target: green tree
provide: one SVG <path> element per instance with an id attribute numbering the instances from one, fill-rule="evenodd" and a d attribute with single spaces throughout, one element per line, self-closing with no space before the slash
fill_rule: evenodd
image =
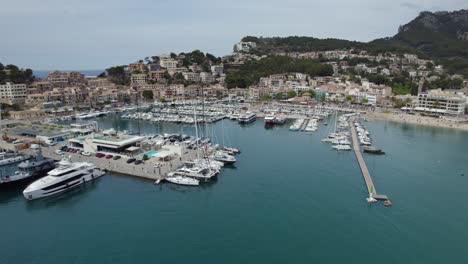
<path id="1" fill-rule="evenodd" d="M 232 88 L 236 87 L 245 88 L 259 81 L 259 78 L 273 74 L 293 72 L 299 72 L 308 74 L 311 76 L 331 76 L 333 73 L 333 69 L 331 65 L 320 64 L 316 60 L 310 59 L 297 59 L 285 56 L 270 56 L 257 61 L 248 61 L 241 66 L 237 71 L 228 72 L 225 81 L 227 88 Z"/>
<path id="2" fill-rule="evenodd" d="M 285 99 L 285 94 L 281 92 L 278 92 L 280 93 L 276 93 L 274 96 L 274 99 L 278 100 L 282 100 Z"/>
<path id="3" fill-rule="evenodd" d="M 287 97 L 290 98 L 296 97 L 297 93 L 293 90 L 287 92 Z"/>
<path id="4" fill-rule="evenodd" d="M 148 100 L 152 100 L 154 99 L 154 95 L 152 90 L 144 90 L 142 94 L 145 99 Z"/>

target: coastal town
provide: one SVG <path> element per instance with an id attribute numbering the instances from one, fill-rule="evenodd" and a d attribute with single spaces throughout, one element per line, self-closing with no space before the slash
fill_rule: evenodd
<path id="1" fill-rule="evenodd" d="M 211 142 L 217 136 L 208 132 L 207 124 L 212 124 L 227 118 L 245 125 L 263 117 L 265 126 L 281 125 L 292 119 L 291 131 L 316 132 L 322 122 L 326 125 L 330 118 L 335 120 L 334 130 L 321 141 L 333 143 L 333 149 L 340 151 L 352 150 L 351 139 L 365 179 L 371 203 L 380 197 L 388 204 L 391 200 L 377 194 L 360 151 L 379 154 L 385 152 L 372 144 L 368 131 L 363 129 L 354 116 L 368 120 L 385 120 L 462 129 L 467 129 L 468 81 L 461 75 L 449 75 L 442 65 L 435 65 L 434 61 L 420 58 L 414 54 L 398 54 L 390 52 L 371 54 L 363 50 L 331 50 L 311 52 L 277 52 L 267 55 L 257 55 L 257 43 L 242 41 L 234 45 L 233 54 L 220 58 L 197 50 L 187 53 L 153 56 L 122 66 L 111 67 L 97 76 L 86 76 L 79 72 L 52 71 L 42 78 L 35 78 L 29 70 L 23 70 L 11 65 L 1 66 L 3 83 L 0 87 L 0 98 L 2 105 L 2 149 L 24 154 L 3 159 L 5 163 L 28 157 L 31 146 L 42 146 L 46 149 L 39 154 L 58 161 L 67 155 L 82 162 L 91 161 L 97 169 L 96 175 L 102 175 L 101 169 L 153 180 L 158 183 L 164 180 L 183 185 L 196 185 L 217 176 L 223 166 L 235 162 L 240 149 L 224 142 Z M 122 120 L 126 119 L 156 123 L 169 122 L 195 127 L 195 135 L 156 133 L 142 133 L 139 128 L 135 131 L 104 129 L 93 119 L 108 115 L 116 115 Z M 245 67 L 266 61 L 273 64 L 293 63 L 293 69 L 304 63 L 304 72 L 290 71 L 264 75 L 252 80 L 242 76 L 233 77 Z M 22 73 L 27 83 L 13 83 Z M 281 65 L 268 66 L 272 72 L 281 69 Z M 27 199 L 36 199 L 35 194 L 23 193 Z M 259 64 L 252 71 L 265 67 Z M 355 124 L 359 133 L 353 132 Z M 15 177 L 7 175 L 10 182 Z"/>
<path id="2" fill-rule="evenodd" d="M 273 1 L 39 1 L 6 1 L 1 8 L 2 37 L 0 59 L 0 208 L 3 226 L 0 238 L 0 263 L 103 263 L 273 263 L 423 263 L 466 262 L 465 245 L 467 238 L 468 208 L 463 198 L 468 194 L 468 13 L 467 4 L 457 0 L 437 1 L 342 1 Z"/>
<path id="3" fill-rule="evenodd" d="M 414 54 L 396 54 L 390 53 L 370 55 L 363 51 L 345 50 L 299 53 L 278 53 L 270 56 L 286 56 L 298 59 L 314 59 L 323 58 L 323 64 L 330 65 L 334 72 L 329 76 L 311 76 L 302 72 L 286 72 L 260 77 L 256 83 L 244 88 L 228 87 L 225 82 L 231 72 L 243 64 L 264 59 L 267 55 L 259 56 L 249 53 L 256 46 L 254 42 L 240 42 L 235 45 L 233 54 L 220 58 L 204 59 L 201 66 L 194 62 L 188 66 L 185 54 L 161 56 L 154 56 L 122 66 L 122 77 L 117 82 L 112 73 L 112 68 L 100 76 L 86 76 L 78 72 L 67 72 L 53 71 L 43 78 L 37 78 L 29 84 L 6 82 L 0 85 L 0 99 L 9 111 L 3 113 L 4 118 L 19 120 L 65 116 L 92 109 L 105 109 L 130 104 L 154 102 L 169 102 L 193 99 L 203 97 L 207 100 L 236 100 L 253 104 L 263 103 L 271 101 L 305 105 L 327 104 L 342 105 L 357 107 L 370 107 L 377 111 L 415 114 L 464 122 L 468 88 L 468 80 L 458 74 L 450 75 L 445 72 L 443 66 L 434 64 L 431 60 L 420 59 Z M 399 84 L 389 85 L 386 80 L 394 80 L 403 76 L 408 84 L 408 90 L 402 89 Z M 204 54 L 198 51 L 190 54 L 199 53 L 204 58 Z"/>

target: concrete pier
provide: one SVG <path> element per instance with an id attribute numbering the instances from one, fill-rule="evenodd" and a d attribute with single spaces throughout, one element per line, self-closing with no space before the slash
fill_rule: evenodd
<path id="1" fill-rule="evenodd" d="M 353 123 L 353 119 L 352 118 L 349 122 L 351 132 L 353 148 L 354 151 L 364 179 L 368 191 L 372 196 L 374 198 L 380 200 L 386 200 L 389 198 L 385 195 L 382 195 L 377 193 L 376 189 L 363 157 L 360 149 L 360 145 L 355 127 Z"/>
<path id="2" fill-rule="evenodd" d="M 66 152 L 62 153 L 67 157 L 71 156 L 71 162 L 81 161 L 82 162 L 90 162 L 94 164 L 100 169 L 104 169 L 108 171 L 151 180 L 159 180 L 164 179 L 169 172 L 173 171 L 179 167 L 182 166 L 185 161 L 193 160 L 197 157 L 196 150 L 186 149 L 183 157 L 178 157 L 170 161 L 156 161 L 153 159 L 146 160 L 144 163 L 137 165 L 133 163 L 126 163 L 128 157 L 123 157 L 117 160 L 102 158 L 98 158 L 93 155 L 91 156 L 84 156 L 80 154 Z M 61 146 L 56 145 L 54 146 L 42 147 L 42 153 L 44 157 L 53 159 L 58 161 L 62 158 L 54 152 Z M 0 144 L 1 149 L 15 150 L 14 145 L 2 141 Z M 156 163 L 162 164 L 159 168 L 155 168 Z M 29 154 L 29 150 L 23 150 L 22 153 Z"/>

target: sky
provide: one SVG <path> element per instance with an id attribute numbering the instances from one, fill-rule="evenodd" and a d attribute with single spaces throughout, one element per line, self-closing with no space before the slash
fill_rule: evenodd
<path id="1" fill-rule="evenodd" d="M 467 0 L 308 0 L 132 0 L 0 0 L 0 62 L 4 64 L 15 64 L 21 67 L 36 70 L 69 70 L 104 69 L 111 66 L 126 64 L 149 56 L 190 51 L 197 49 L 220 56 L 231 53 L 233 45 L 246 35 L 270 37 L 275 36 L 311 36 L 321 38 L 339 38 L 351 40 L 367 41 L 396 34 L 399 26 L 412 20 L 422 11 L 450 11 L 468 8 Z"/>

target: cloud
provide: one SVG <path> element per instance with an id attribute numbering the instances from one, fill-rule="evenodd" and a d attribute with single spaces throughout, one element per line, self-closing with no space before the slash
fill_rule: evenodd
<path id="1" fill-rule="evenodd" d="M 400 4 L 402 7 L 411 9 L 416 10 L 420 10 L 421 12 L 422 6 L 419 5 L 414 3 L 406 2 L 404 2 Z"/>

